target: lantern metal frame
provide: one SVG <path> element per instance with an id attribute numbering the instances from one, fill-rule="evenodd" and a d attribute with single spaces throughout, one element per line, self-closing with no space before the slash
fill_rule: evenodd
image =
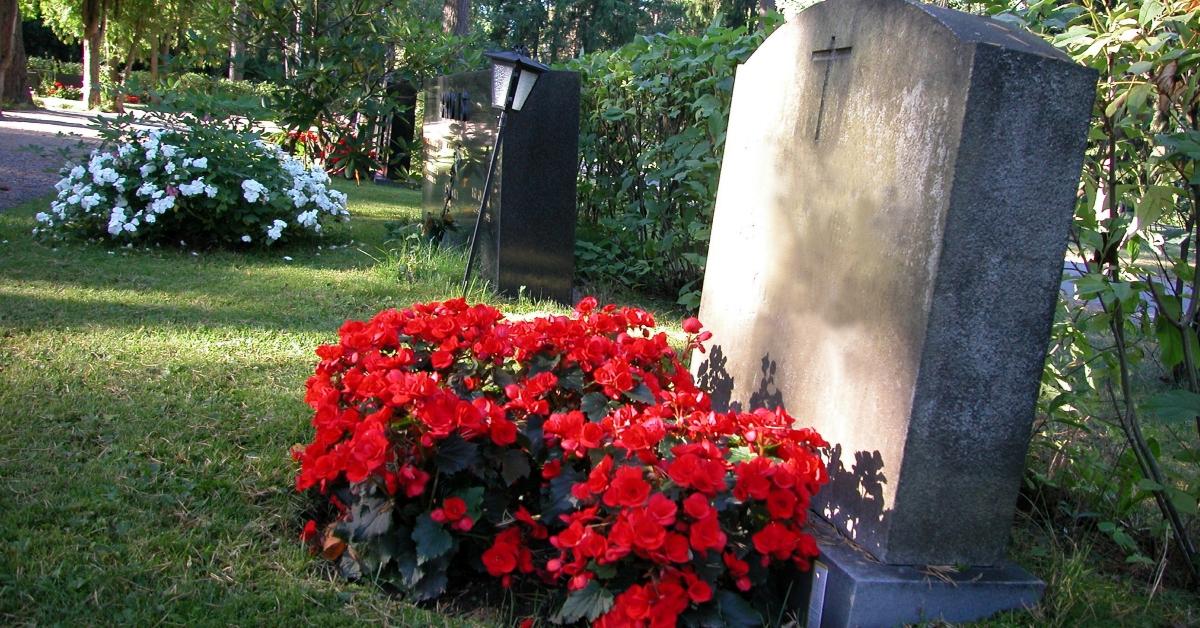
<path id="1" fill-rule="evenodd" d="M 500 110 L 496 137 L 488 166 L 479 210 L 470 240 L 468 258 L 463 278 L 463 297 L 467 295 L 471 271 L 477 254 L 478 236 L 491 192 L 492 182 L 498 155 L 501 150 L 509 111 L 520 111 L 535 87 L 541 74 L 549 71 L 549 67 L 517 52 L 502 51 L 484 53 L 492 62 L 492 107 Z"/>

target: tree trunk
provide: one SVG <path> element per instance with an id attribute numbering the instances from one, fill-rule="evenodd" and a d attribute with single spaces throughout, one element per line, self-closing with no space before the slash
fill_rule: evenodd
<path id="1" fill-rule="evenodd" d="M 464 36 L 469 33 L 470 6 L 470 0 L 444 0 L 443 9 L 443 31 L 449 34 Z"/>
<path id="2" fill-rule="evenodd" d="M 112 94 L 114 111 L 121 113 L 125 112 L 124 104 L 125 100 L 126 82 L 131 72 L 138 43 L 142 30 L 142 21 L 140 17 L 135 23 L 126 58 L 126 62 L 122 70 L 115 57 L 110 64 L 111 82 L 117 87 Z"/>
<path id="3" fill-rule="evenodd" d="M 109 65 L 109 70 L 110 82 L 116 88 L 111 92 L 113 110 L 117 113 L 125 113 L 124 105 L 124 98 L 121 89 L 123 82 L 121 68 L 114 58 Z"/>
<path id="4" fill-rule="evenodd" d="M 249 11 L 245 0 L 233 0 L 230 49 L 230 58 L 228 70 L 228 76 L 230 80 L 242 80 L 244 75 L 245 58 L 247 50 L 244 34 L 249 16 Z"/>
<path id="5" fill-rule="evenodd" d="M 151 86 L 154 91 L 158 90 L 159 70 L 159 42 L 161 35 L 155 34 L 150 51 L 150 78 Z"/>
<path id="6" fill-rule="evenodd" d="M 26 56 L 24 52 L 20 13 L 17 0 L 0 0 L 0 103 L 28 104 L 32 103 L 28 82 Z"/>
<path id="7" fill-rule="evenodd" d="M 159 45 L 157 53 L 160 59 L 160 73 L 169 72 L 170 68 L 164 66 L 169 60 L 171 45 L 170 37 L 162 36 L 159 40 Z"/>
<path id="8" fill-rule="evenodd" d="M 89 108 L 98 108 L 101 103 L 100 65 L 105 24 L 105 0 L 84 0 L 82 14 L 84 30 L 83 35 L 83 103 Z"/>

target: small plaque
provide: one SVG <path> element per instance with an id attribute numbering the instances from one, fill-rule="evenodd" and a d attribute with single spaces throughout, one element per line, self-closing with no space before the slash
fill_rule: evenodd
<path id="1" fill-rule="evenodd" d="M 814 561 L 812 572 L 812 583 L 809 601 L 809 606 L 806 626 L 810 628 L 820 628 L 822 619 L 824 600 L 828 578 L 828 568 L 822 561 Z"/>

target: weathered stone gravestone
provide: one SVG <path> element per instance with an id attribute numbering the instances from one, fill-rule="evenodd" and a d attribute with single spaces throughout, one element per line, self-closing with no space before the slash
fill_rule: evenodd
<path id="1" fill-rule="evenodd" d="M 510 112 L 489 203 L 480 232 L 478 274 L 500 292 L 514 297 L 521 291 L 533 297 L 572 303 L 576 206 L 580 80 L 577 73 L 556 71 L 543 73 L 522 110 Z M 449 226 L 442 243 L 463 246 L 469 238 L 479 209 L 489 159 L 497 131 L 497 115 L 491 104 L 492 79 L 490 70 L 438 77 L 427 84 L 423 130 L 426 158 L 422 205 L 428 221 Z"/>
<path id="2" fill-rule="evenodd" d="M 957 622 L 1037 601 L 1043 585 L 1027 573 L 1002 563 L 1021 478 L 1081 165 L 1096 77 L 1033 35 L 1003 23 L 904 0 L 829 0 L 803 11 L 771 36 L 737 72 L 700 314 L 717 342 L 695 370 L 720 404 L 781 405 L 832 443 L 831 482 L 812 507 L 838 530 L 823 544 L 824 562 L 815 579 L 811 617 L 823 625 L 890 625 L 940 617 Z M 934 577 L 930 565 L 972 566 L 951 586 Z"/>

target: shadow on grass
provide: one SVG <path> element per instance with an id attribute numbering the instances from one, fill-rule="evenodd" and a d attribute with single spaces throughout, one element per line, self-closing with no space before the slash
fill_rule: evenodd
<path id="1" fill-rule="evenodd" d="M 0 327 L 39 329 L 58 326 L 131 328 L 148 326 L 248 328 L 332 334 L 346 318 L 364 318 L 385 307 L 403 307 L 414 301 L 455 296 L 453 282 L 462 269 L 456 252 L 437 252 L 434 260 L 424 260 L 424 272 L 386 266 L 404 257 L 393 254 L 400 243 L 386 241 L 386 223 L 416 215 L 412 207 L 375 207 L 347 225 L 333 226 L 330 239 L 309 239 L 266 250 L 192 252 L 169 248 L 112 248 L 96 243 L 64 243 L 56 246 L 35 241 L 30 234 L 37 202 L 0 215 Z M 376 197 L 396 197 L 396 189 L 372 190 Z M 374 237 L 361 238 L 363 231 Z M 410 190 L 400 196 L 414 196 Z"/>
<path id="2" fill-rule="evenodd" d="M 176 291 L 174 301 L 168 292 L 167 298 L 134 300 L 139 293 L 125 290 L 70 291 L 72 296 L 47 294 L 54 288 L 36 294 L 23 294 L 0 287 L 4 305 L 0 307 L 0 327 L 28 330 L 63 328 L 169 328 L 184 332 L 198 328 L 256 329 L 269 331 L 311 333 L 332 335 L 346 319 L 364 319 L 387 307 L 405 307 L 415 301 L 450 298 L 456 295 L 456 286 L 449 282 L 424 284 L 413 289 L 374 290 L 362 289 L 348 291 L 332 289 L 300 298 L 287 292 L 287 283 L 257 299 L 230 299 L 217 288 L 210 292 Z"/>

